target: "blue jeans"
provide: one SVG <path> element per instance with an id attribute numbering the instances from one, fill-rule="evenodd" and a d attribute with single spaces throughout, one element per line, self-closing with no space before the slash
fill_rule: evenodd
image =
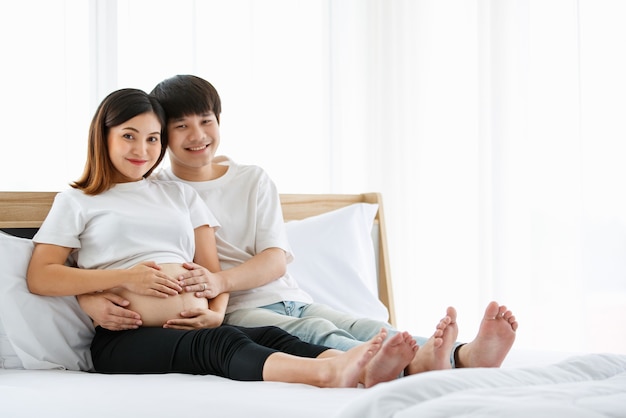
<path id="1" fill-rule="evenodd" d="M 238 326 L 253 327 L 272 325 L 279 327 L 307 342 L 346 351 L 374 337 L 383 328 L 388 329 L 390 336 L 400 332 L 387 323 L 366 318 L 355 318 L 345 313 L 337 311 L 323 304 L 306 304 L 298 302 L 285 301 L 257 308 L 241 309 L 225 315 L 225 323 Z M 420 346 L 424 345 L 429 338 L 417 336 L 413 336 Z M 454 352 L 459 344 L 457 342 L 451 351 L 451 363 L 454 368 Z"/>

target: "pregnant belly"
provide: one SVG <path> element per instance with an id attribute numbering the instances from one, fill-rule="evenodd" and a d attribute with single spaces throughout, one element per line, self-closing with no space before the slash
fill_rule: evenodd
<path id="1" fill-rule="evenodd" d="M 181 318 L 180 313 L 195 308 L 208 309 L 208 300 L 205 298 L 198 298 L 192 293 L 184 292 L 174 296 L 169 296 L 166 298 L 162 298 L 137 294 L 124 289 L 116 289 L 115 292 L 128 300 L 130 304 L 127 308 L 140 314 L 143 326 L 156 327 L 161 327 L 167 320 Z M 187 271 L 181 264 L 171 264 L 161 264 L 161 271 L 173 278 Z"/>

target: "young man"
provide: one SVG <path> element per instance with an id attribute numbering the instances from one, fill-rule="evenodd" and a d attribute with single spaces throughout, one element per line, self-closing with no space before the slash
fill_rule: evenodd
<path id="1" fill-rule="evenodd" d="M 168 151 L 172 168 L 158 172 L 159 179 L 181 181 L 194 187 L 223 226 L 216 233 L 222 272 L 213 274 L 196 265 L 188 264 L 189 272 L 179 281 L 186 291 L 196 292 L 198 296 L 212 298 L 222 293 L 231 293 L 225 323 L 245 326 L 276 325 L 306 341 L 345 350 L 367 341 L 384 326 L 391 335 L 404 335 L 387 324 L 365 318 L 354 318 L 313 301 L 297 284 L 297 279 L 289 276 L 285 267 L 292 257 L 286 236 L 278 193 L 274 184 L 265 172 L 257 166 L 241 165 L 215 156 L 220 142 L 219 118 L 221 111 L 221 101 L 215 88 L 207 81 L 191 75 L 179 75 L 160 82 L 151 93 L 161 102 L 168 115 Z M 407 336 L 394 338 L 395 345 L 387 344 L 387 350 L 396 352 L 397 356 L 408 359 L 405 373 L 411 374 L 429 370 L 457 367 L 499 367 L 514 342 L 517 323 L 511 311 L 493 301 L 487 307 L 476 338 L 468 344 L 457 343 L 456 311 L 450 307 L 430 338 L 413 337 L 421 347 L 417 351 Z M 98 302 L 80 302 L 86 312 L 114 329 L 133 327 L 140 319 L 131 311 L 124 308 L 128 303 L 112 296 L 101 295 Z"/>

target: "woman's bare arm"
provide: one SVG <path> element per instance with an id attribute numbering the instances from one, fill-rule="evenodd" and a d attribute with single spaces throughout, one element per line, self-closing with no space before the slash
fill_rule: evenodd
<path id="1" fill-rule="evenodd" d="M 193 263 L 187 263 L 183 264 L 184 267 L 196 273 L 197 283 L 204 283 L 212 277 L 221 269 L 218 257 L 214 231 L 212 227 L 206 225 L 194 229 L 196 249 Z M 168 320 L 164 326 L 165 328 L 184 329 L 213 328 L 220 326 L 223 322 L 229 298 L 229 293 L 223 293 L 215 298 L 209 300 L 209 309 L 196 309 L 180 313 L 181 318 L 176 318 Z"/>
<path id="2" fill-rule="evenodd" d="M 216 273 L 221 271 L 214 229 L 208 226 L 196 228 L 195 235 L 196 251 L 194 257 L 194 262 L 204 267 L 212 273 Z M 209 306 L 212 311 L 219 313 L 223 316 L 225 313 L 229 298 L 229 293 L 223 293 L 210 300 Z"/>
<path id="3" fill-rule="evenodd" d="M 121 287 L 136 293 L 150 296 L 165 297 L 178 294 L 182 289 L 178 284 L 176 280 L 159 271 L 158 266 L 154 263 L 143 263 L 130 269 L 112 270 L 83 269 L 66 266 L 65 262 L 70 253 L 71 248 L 47 244 L 36 244 L 29 265 L 27 273 L 27 282 L 29 290 L 36 294 L 50 296 L 66 296 L 77 295 Z"/>

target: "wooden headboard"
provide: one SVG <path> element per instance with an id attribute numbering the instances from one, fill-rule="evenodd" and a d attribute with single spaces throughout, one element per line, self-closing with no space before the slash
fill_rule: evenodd
<path id="1" fill-rule="evenodd" d="M 380 193 L 364 193 L 362 194 L 281 194 L 280 197 L 285 221 L 301 219 L 334 210 L 355 203 L 363 202 L 379 204 L 378 211 L 375 220 L 375 225 L 378 229 L 378 252 L 378 291 L 380 299 L 388 309 L 390 323 L 395 325 L 395 313 L 391 283 L 390 269 L 382 202 L 382 197 Z M 57 192 L 0 192 L 0 228 L 38 228 L 46 217 L 55 196 Z"/>

